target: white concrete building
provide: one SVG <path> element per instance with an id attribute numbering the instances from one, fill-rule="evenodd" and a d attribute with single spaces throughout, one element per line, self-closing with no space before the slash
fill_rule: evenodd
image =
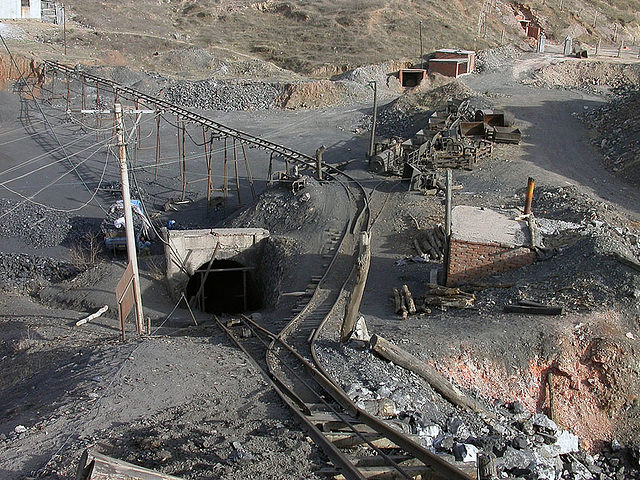
<path id="1" fill-rule="evenodd" d="M 0 0 L 0 19 L 41 19 L 41 0 Z"/>

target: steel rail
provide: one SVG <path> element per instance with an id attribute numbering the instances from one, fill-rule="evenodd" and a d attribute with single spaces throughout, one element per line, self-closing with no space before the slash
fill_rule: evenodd
<path id="1" fill-rule="evenodd" d="M 266 359 L 270 376 L 278 380 L 279 385 L 296 399 L 296 404 L 305 403 L 293 386 L 289 387 L 276 371 L 275 358 L 282 361 L 282 356 L 276 353 L 277 345 L 283 348 L 304 365 L 311 377 L 352 419 L 369 427 L 392 442 L 431 469 L 433 473 L 443 478 L 458 480 L 469 480 L 473 478 L 377 418 L 358 408 L 337 384 L 321 367 L 315 355 L 312 342 L 309 352 L 318 369 L 315 367 L 285 340 L 288 336 L 294 336 L 295 331 L 313 311 L 319 305 L 313 305 L 317 294 L 329 281 L 329 276 L 333 270 L 339 256 L 350 257 L 345 250 L 349 239 L 354 239 L 360 231 L 369 231 L 374 220 L 371 216 L 369 200 L 363 186 L 352 177 L 344 173 L 339 172 L 355 184 L 360 193 L 351 195 L 357 201 L 359 195 L 363 204 L 351 219 L 329 267 L 316 287 L 314 295 L 300 313 L 278 334 L 273 334 L 245 317 L 245 322 L 265 334 L 272 336 L 272 341 L 266 354 Z M 355 272 L 355 257 L 351 254 L 351 269 L 335 291 L 335 284 L 324 301 L 333 301 L 331 311 L 336 308 Z M 362 443 L 367 443 L 397 475 L 413 479 L 407 468 L 399 465 L 367 439 Z M 313 339 L 317 338 L 318 332 L 330 316 L 330 311 L 316 327 Z M 307 339 L 307 331 L 297 335 L 298 340 Z M 312 423 L 314 429 L 321 433 L 313 422 L 304 422 L 308 429 Z M 307 407 L 302 409 L 308 416 L 312 409 Z M 348 420 L 345 424 L 355 430 Z M 356 246 L 352 240 L 350 247 Z"/>
<path id="2" fill-rule="evenodd" d="M 215 315 L 213 316 L 219 327 L 231 340 L 248 358 L 251 363 L 259 369 L 266 381 L 276 392 L 303 425 L 313 440 L 323 451 L 334 465 L 339 468 L 346 478 L 361 480 L 366 479 L 344 453 L 332 443 L 328 441 L 321 431 L 310 421 L 306 412 L 301 411 L 300 406 L 296 401 L 292 399 L 290 392 L 284 392 L 282 386 L 262 368 L 244 346 L 226 326 Z M 245 321 L 250 319 L 244 317 Z"/>

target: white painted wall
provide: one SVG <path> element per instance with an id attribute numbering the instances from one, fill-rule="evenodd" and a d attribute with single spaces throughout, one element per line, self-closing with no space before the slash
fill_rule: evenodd
<path id="1" fill-rule="evenodd" d="M 30 18 L 41 19 L 41 0 L 29 0 L 29 8 L 25 7 L 24 12 L 23 11 L 21 0 L 0 0 L 0 19 L 13 19 Z"/>

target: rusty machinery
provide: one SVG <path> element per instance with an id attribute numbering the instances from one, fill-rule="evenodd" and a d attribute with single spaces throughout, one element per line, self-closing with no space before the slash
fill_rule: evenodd
<path id="1" fill-rule="evenodd" d="M 439 169 L 448 168 L 472 169 L 475 163 L 492 155 L 493 143 L 520 143 L 520 130 L 509 125 L 512 122 L 505 118 L 505 114 L 488 110 L 474 110 L 468 99 L 463 100 L 450 100 L 446 110 L 434 112 L 429 119 L 428 128 L 418 131 L 414 137 L 406 140 L 395 138 L 376 143 L 374 153 L 369 160 L 369 170 L 381 174 L 399 175 L 410 180 L 410 189 L 424 190 L 437 187 L 438 180 L 437 173 Z"/>

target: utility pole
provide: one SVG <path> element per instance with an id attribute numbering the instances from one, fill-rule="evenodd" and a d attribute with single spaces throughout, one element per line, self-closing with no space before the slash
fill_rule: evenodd
<path id="1" fill-rule="evenodd" d="M 374 93 L 373 104 L 373 116 L 371 132 L 369 150 L 368 155 L 370 161 L 373 157 L 375 152 L 375 135 L 377 116 L 377 81 L 370 81 L 369 84 L 373 86 Z"/>
<path id="2" fill-rule="evenodd" d="M 424 65 L 423 46 L 422 23 L 422 20 L 419 23 L 419 29 L 420 49 L 420 68 L 424 69 Z"/>
<path id="3" fill-rule="evenodd" d="M 67 54 L 67 50 L 66 21 L 66 9 L 63 3 L 61 7 L 62 8 L 63 16 L 63 34 L 64 52 L 65 57 Z"/>
<path id="4" fill-rule="evenodd" d="M 133 225 L 133 218 L 131 204 L 127 164 L 126 148 L 124 138 L 124 129 L 121 104 L 115 103 L 116 132 L 119 150 L 120 167 L 122 190 L 123 205 L 125 214 L 125 225 L 127 246 L 128 260 L 132 267 L 135 302 L 136 320 L 139 332 L 142 331 L 143 321 L 143 314 L 139 274 L 138 268 L 136 244 Z"/>

